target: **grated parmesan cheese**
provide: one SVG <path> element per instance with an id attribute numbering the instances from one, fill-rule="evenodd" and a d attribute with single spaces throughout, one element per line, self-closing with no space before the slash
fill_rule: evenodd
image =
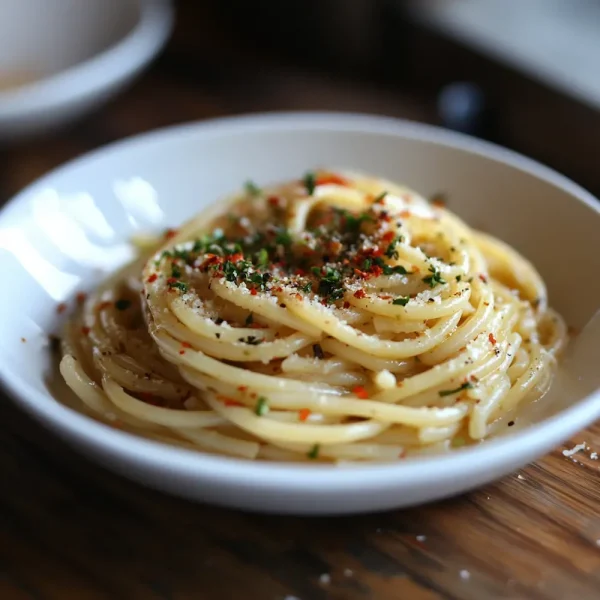
<path id="1" fill-rule="evenodd" d="M 570 457 L 577 453 L 586 449 L 586 444 L 587 443 L 583 442 L 579 444 L 578 444 L 571 449 L 563 450 L 562 453 L 565 457 Z"/>
<path id="2" fill-rule="evenodd" d="M 397 383 L 396 378 L 390 371 L 386 370 L 382 370 L 377 373 L 374 378 L 374 381 L 377 386 L 383 389 L 391 389 L 395 388 Z"/>

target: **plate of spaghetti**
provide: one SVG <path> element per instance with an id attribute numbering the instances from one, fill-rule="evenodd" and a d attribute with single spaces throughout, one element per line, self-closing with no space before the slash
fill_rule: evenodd
<path id="1" fill-rule="evenodd" d="M 600 416 L 597 379 L 588 348 L 569 356 L 569 337 L 598 309 L 595 280 L 585 296 L 569 293 L 583 273 L 600 267 L 597 241 L 598 207 L 585 191 L 539 164 L 491 145 L 429 127 L 372 117 L 304 114 L 236 118 L 166 130 L 129 140 L 92 154 L 45 177 L 11 202 L 0 218 L 1 261 L 20 283 L 18 319 L 3 319 L 2 380 L 17 402 L 89 456 L 139 481 L 190 498 L 255 510 L 329 514 L 395 508 L 454 494 L 500 476 L 536 458 Z"/>

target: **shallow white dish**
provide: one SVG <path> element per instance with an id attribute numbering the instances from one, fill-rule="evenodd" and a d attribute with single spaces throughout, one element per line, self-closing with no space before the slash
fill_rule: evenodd
<path id="1" fill-rule="evenodd" d="M 166 41 L 172 26 L 173 14 L 170 0 L 39 0 L 2 0 L 0 26 L 0 139 L 13 139 L 47 131 L 77 118 L 108 100 L 136 76 L 157 53 Z"/>
<path id="2" fill-rule="evenodd" d="M 401 181 L 427 195 L 446 191 L 452 209 L 474 226 L 486 229 L 515 246 L 534 262 L 548 283 L 551 302 L 574 328 L 581 328 L 597 310 L 600 294 L 599 205 L 592 196 L 565 178 L 531 160 L 489 144 L 432 127 L 370 116 L 308 113 L 252 116 L 187 125 L 155 132 L 100 149 L 49 174 L 14 198 L 0 214 L 0 269 L 9 285 L 0 298 L 0 378 L 18 404 L 85 454 L 134 480 L 189 498 L 253 510 L 303 514 L 338 514 L 402 507 L 456 494 L 507 474 L 542 455 L 600 417 L 600 396 L 595 354 L 581 347 L 578 359 L 552 390 L 545 406 L 556 414 L 522 431 L 444 456 L 414 459 L 378 466 L 337 467 L 258 463 L 200 454 L 139 439 L 91 420 L 55 401 L 46 384 L 52 370 L 47 337 L 58 325 L 56 306 L 95 284 L 102 275 L 131 256 L 127 241 L 135 231 L 174 226 L 252 177 L 258 184 L 295 177 L 312 167 L 324 165 L 353 168 Z"/>

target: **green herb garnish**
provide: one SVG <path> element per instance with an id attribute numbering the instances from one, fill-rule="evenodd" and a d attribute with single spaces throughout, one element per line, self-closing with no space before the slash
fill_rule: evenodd
<path id="1" fill-rule="evenodd" d="M 255 197 L 261 194 L 262 191 L 261 188 L 256 185 L 253 181 L 249 180 L 245 182 L 245 190 L 248 195 Z"/>
<path id="2" fill-rule="evenodd" d="M 401 297 L 394 299 L 392 302 L 393 305 L 397 305 L 406 306 L 410 299 L 410 297 Z"/>
<path id="3" fill-rule="evenodd" d="M 365 259 L 362 266 L 362 270 L 364 271 L 368 271 L 371 269 L 372 265 L 372 260 L 368 258 L 366 259 Z"/>
<path id="4" fill-rule="evenodd" d="M 443 284 L 447 283 L 442 277 L 438 269 L 434 266 L 430 264 L 429 271 L 433 274 L 424 278 L 423 277 L 423 281 L 429 284 L 430 287 L 433 288 L 439 284 Z"/>
<path id="5" fill-rule="evenodd" d="M 255 409 L 255 413 L 259 416 L 263 416 L 265 415 L 269 412 L 268 399 L 262 396 L 258 398 Z"/>
<path id="6" fill-rule="evenodd" d="M 181 281 L 175 281 L 173 282 L 168 283 L 168 286 L 173 289 L 178 289 L 182 292 L 184 292 L 184 293 L 188 291 L 188 285 Z"/>
<path id="7" fill-rule="evenodd" d="M 312 292 L 312 282 L 308 282 L 308 283 L 301 287 L 301 289 L 303 292 L 308 294 L 308 293 Z"/>
<path id="8" fill-rule="evenodd" d="M 308 195 L 312 196 L 315 190 L 316 184 L 316 177 L 313 172 L 309 172 L 305 174 L 303 179 L 303 183 L 307 191 Z"/>
<path id="9" fill-rule="evenodd" d="M 384 191 L 382 192 L 374 198 L 373 203 L 373 204 L 377 204 L 382 203 L 383 200 L 388 193 L 387 191 Z"/>
<path id="10" fill-rule="evenodd" d="M 262 268 L 266 268 L 268 266 L 269 260 L 269 256 L 268 252 L 265 248 L 261 248 L 257 254 L 257 265 Z"/>
<path id="11" fill-rule="evenodd" d="M 438 392 L 439 396 L 443 397 L 455 394 L 467 389 L 471 389 L 474 387 L 472 383 L 467 381 L 457 388 L 456 389 L 448 390 L 442 390 Z"/>
<path id="12" fill-rule="evenodd" d="M 397 243 L 401 242 L 403 236 L 398 236 L 394 238 L 385 251 L 385 255 L 389 258 L 394 259 L 398 258 L 399 254 L 396 248 Z"/>
<path id="13" fill-rule="evenodd" d="M 315 444 L 309 451 L 307 454 L 307 457 L 312 460 L 314 460 L 318 458 L 320 450 L 320 446 L 319 444 Z"/>
<path id="14" fill-rule="evenodd" d="M 399 265 L 394 266 L 384 265 L 383 268 L 383 272 L 385 275 L 398 274 L 404 275 L 409 274 L 410 274 L 403 266 Z"/>

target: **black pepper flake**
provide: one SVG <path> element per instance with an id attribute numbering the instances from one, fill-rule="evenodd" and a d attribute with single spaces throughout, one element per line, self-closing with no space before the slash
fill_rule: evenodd
<path id="1" fill-rule="evenodd" d="M 131 305 L 131 301 L 124 299 L 120 299 L 115 302 L 115 306 L 119 311 L 123 311 L 128 309 Z"/>
<path id="2" fill-rule="evenodd" d="M 278 305 L 282 308 L 286 308 L 286 304 L 284 303 L 282 303 Z"/>
<path id="3" fill-rule="evenodd" d="M 319 359 L 323 359 L 324 357 L 324 353 L 322 347 L 318 344 L 314 344 L 312 347 L 315 358 Z"/>
<path id="4" fill-rule="evenodd" d="M 509 421 L 508 424 L 509 427 L 511 427 L 515 425 L 515 421 Z"/>
<path id="5" fill-rule="evenodd" d="M 216 333 L 215 336 L 218 340 L 219 339 L 221 338 L 221 334 L 220 333 Z"/>

